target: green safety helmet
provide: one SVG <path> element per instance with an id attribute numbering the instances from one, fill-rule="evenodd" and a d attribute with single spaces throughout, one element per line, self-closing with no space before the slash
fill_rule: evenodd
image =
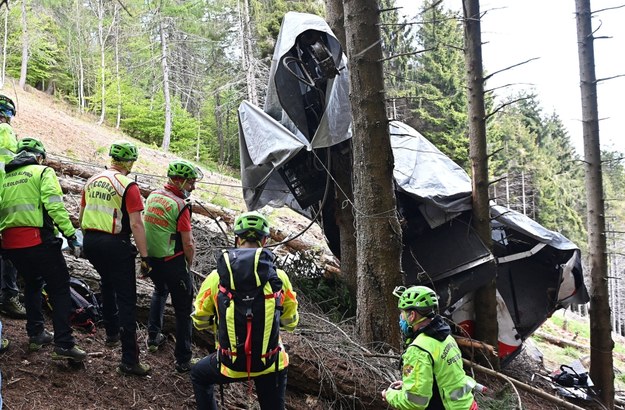
<path id="1" fill-rule="evenodd" d="M 184 160 L 174 160 L 169 164 L 167 172 L 167 177 L 177 177 L 187 179 L 200 179 L 201 174 L 198 169 L 198 168 L 188 161 Z"/>
<path id="2" fill-rule="evenodd" d="M 11 118 L 11 117 L 15 116 L 16 112 L 15 104 L 14 104 L 13 100 L 6 96 L 2 95 L 0 95 L 0 116 L 3 117 Z"/>
<path id="3" fill-rule="evenodd" d="M 38 139 L 30 137 L 25 137 L 18 141 L 17 146 L 17 153 L 25 151 L 42 155 L 45 160 L 46 157 L 46 151 L 44 146 L 42 142 Z"/>
<path id="4" fill-rule="evenodd" d="M 121 141 L 116 141 L 111 144 L 109 154 L 113 159 L 120 161 L 135 161 L 138 157 L 138 151 L 135 145 L 127 141 L 119 140 Z"/>
<path id="5" fill-rule="evenodd" d="M 234 233 L 238 236 L 247 239 L 256 239 L 268 236 L 270 235 L 269 225 L 267 220 L 263 215 L 255 211 L 244 213 L 237 217 L 234 224 Z"/>
<path id="6" fill-rule="evenodd" d="M 394 295 L 399 297 L 398 308 L 404 310 L 416 310 L 420 315 L 427 316 L 435 313 L 438 308 L 438 296 L 433 290 L 425 286 L 414 286 L 407 288 L 401 286 L 396 288 L 393 292 Z"/>

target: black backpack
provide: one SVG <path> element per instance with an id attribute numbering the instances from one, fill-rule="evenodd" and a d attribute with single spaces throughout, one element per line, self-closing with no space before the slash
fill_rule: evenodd
<path id="1" fill-rule="evenodd" d="M 231 370 L 250 373 L 263 371 L 274 365 L 278 365 L 277 358 L 280 350 L 279 341 L 279 333 L 282 293 L 282 282 L 276 271 L 273 254 L 269 250 L 261 248 L 235 248 L 223 251 L 217 263 L 217 271 L 219 275 L 219 291 L 217 297 L 218 338 L 219 346 L 218 355 L 220 362 Z M 265 329 L 269 329 L 265 340 Z"/>
<path id="2" fill-rule="evenodd" d="M 102 316 L 101 305 L 96 294 L 91 289 L 87 283 L 80 279 L 71 276 L 69 280 L 70 296 L 72 304 L 72 309 L 70 315 L 70 325 L 73 327 L 91 334 L 95 334 L 96 330 L 96 324 L 102 320 Z M 52 310 L 48 295 L 44 286 L 43 294 L 46 301 L 47 306 Z"/>

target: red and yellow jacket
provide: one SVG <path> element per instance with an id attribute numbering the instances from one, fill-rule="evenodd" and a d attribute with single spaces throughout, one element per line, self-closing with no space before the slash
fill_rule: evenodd
<path id="1" fill-rule="evenodd" d="M 217 297 L 219 290 L 219 276 L 217 270 L 213 270 L 208 276 L 202 284 L 194 303 L 194 311 L 191 315 L 193 322 L 195 328 L 199 330 L 210 330 L 217 336 Z M 283 270 L 277 269 L 277 274 L 283 284 L 282 288 L 283 294 L 282 306 L 283 308 L 280 318 L 280 328 L 289 332 L 293 332 L 297 325 L 299 320 L 298 309 L 298 303 L 296 298 L 296 294 L 287 275 Z M 248 373 L 234 371 L 221 364 L 219 369 L 223 375 L 233 378 L 248 378 Z M 278 360 L 278 371 L 287 367 L 289 363 L 288 356 L 280 340 L 280 350 Z M 253 377 L 264 374 L 275 372 L 275 365 L 261 372 L 252 372 L 249 376 Z M 215 337 L 217 349 L 219 347 L 217 337 Z"/>

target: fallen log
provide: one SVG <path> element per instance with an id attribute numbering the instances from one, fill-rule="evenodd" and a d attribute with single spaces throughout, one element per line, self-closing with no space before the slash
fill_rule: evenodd
<path id="1" fill-rule="evenodd" d="M 281 229 L 278 227 L 270 229 L 272 243 L 278 243 L 288 240 L 285 244 L 288 253 L 297 252 L 302 252 L 312 249 L 320 249 L 325 262 L 320 266 L 327 266 L 334 271 L 340 272 L 338 260 L 332 255 L 322 239 L 315 238 L 314 243 L 299 237 L 290 239 L 306 227 L 298 224 L 295 231 Z M 90 165 L 84 165 L 53 158 L 48 158 L 45 163 L 52 168 L 59 174 L 73 178 L 62 177 L 59 182 L 64 193 L 69 193 L 77 195 L 81 194 L 86 180 L 102 170 L 102 168 Z M 193 199 L 193 210 L 194 214 L 202 215 L 215 221 L 217 225 L 224 235 L 228 235 L 225 231 L 230 232 L 237 214 L 231 210 L 199 199 Z M 146 198 L 155 188 L 155 184 L 161 184 L 162 180 L 156 177 L 139 175 L 135 178 L 143 197 Z"/>
<path id="2" fill-rule="evenodd" d="M 580 350 L 589 351 L 591 347 L 587 344 L 583 344 L 568 340 L 560 338 L 544 332 L 536 331 L 533 336 L 539 337 L 550 343 L 554 344 L 561 347 L 572 347 Z M 612 355 L 622 361 L 625 361 L 625 355 L 612 351 Z"/>

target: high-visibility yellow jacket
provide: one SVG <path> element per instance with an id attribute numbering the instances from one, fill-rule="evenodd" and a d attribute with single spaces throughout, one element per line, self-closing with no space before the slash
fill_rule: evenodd
<path id="1" fill-rule="evenodd" d="M 84 190 L 84 197 L 86 204 L 83 211 L 81 226 L 84 230 L 95 230 L 115 234 L 122 233 L 124 212 L 122 208 L 123 198 L 128 186 L 135 183 L 130 178 L 115 170 L 105 170 L 89 179 L 86 184 Z"/>
<path id="2" fill-rule="evenodd" d="M 148 257 L 161 258 L 172 256 L 177 252 L 182 250 L 181 234 L 177 231 L 178 220 L 182 212 L 187 207 L 191 207 L 185 201 L 166 189 L 159 189 L 152 192 L 146 200 L 144 216 L 144 222 L 148 252 Z"/>
<path id="3" fill-rule="evenodd" d="M 8 165 L 5 179 L 3 183 L 4 197 L 0 205 L 0 230 L 17 227 L 29 227 L 44 228 L 54 232 L 56 225 L 65 237 L 72 237 L 76 231 L 71 222 L 63 201 L 63 194 L 55 173 L 52 168 L 37 164 L 35 158 L 30 154 L 22 152 Z"/>
<path id="4" fill-rule="evenodd" d="M 396 409 L 407 410 L 424 410 L 430 408 L 431 401 L 437 401 L 439 407 L 441 402 L 446 410 L 470 410 L 474 400 L 472 391 L 477 383 L 464 372 L 461 352 L 452 336 L 448 325 L 443 322 L 441 318 L 437 316 L 424 332 L 419 333 L 408 347 L 402 357 L 402 388 L 395 390 L 391 389 L 387 390 L 386 399 L 390 406 Z"/>
<path id="5" fill-rule="evenodd" d="M 17 139 L 12 127 L 6 123 L 0 123 L 0 201 L 2 196 L 2 184 L 5 174 L 5 166 L 14 158 L 17 147 Z"/>
<path id="6" fill-rule="evenodd" d="M 194 304 L 194 312 L 191 314 L 195 328 L 199 330 L 212 330 L 216 337 L 216 343 L 218 348 L 217 331 L 216 333 L 217 319 L 217 297 L 219 290 L 219 276 L 217 270 L 213 270 L 204 281 L 196 297 Z M 280 317 L 280 328 L 287 331 L 292 332 L 296 327 L 299 321 L 298 310 L 298 303 L 296 298 L 296 294 L 287 275 L 283 270 L 277 269 L 278 276 L 282 282 L 283 299 L 282 304 L 283 310 Z M 222 363 L 220 370 L 223 375 L 233 378 L 248 378 L 247 372 L 237 372 L 225 367 Z M 280 340 L 280 348 L 278 362 L 278 369 L 281 370 L 288 366 L 288 356 Z M 261 372 L 251 372 L 251 377 L 274 372 L 276 367 L 272 366 Z"/>

